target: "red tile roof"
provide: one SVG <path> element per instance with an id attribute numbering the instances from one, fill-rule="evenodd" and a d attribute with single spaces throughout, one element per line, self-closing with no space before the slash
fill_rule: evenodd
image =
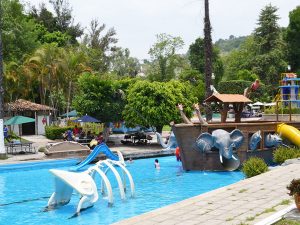
<path id="1" fill-rule="evenodd" d="M 216 94 L 209 97 L 204 101 L 207 102 L 212 102 L 214 101 L 226 103 L 248 103 L 252 102 L 251 100 L 246 97 L 242 95 L 236 94 Z"/>

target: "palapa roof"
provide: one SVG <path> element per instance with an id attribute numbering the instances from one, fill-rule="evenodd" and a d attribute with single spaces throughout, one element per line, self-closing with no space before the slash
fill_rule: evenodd
<path id="1" fill-rule="evenodd" d="M 251 100 L 246 97 L 242 95 L 236 94 L 216 94 L 212 95 L 205 100 L 205 102 L 212 102 L 217 101 L 215 102 L 232 103 L 248 103 L 252 102 Z"/>
<path id="2" fill-rule="evenodd" d="M 39 104 L 35 103 L 22 99 L 19 99 L 14 102 L 8 103 L 5 104 L 5 110 L 8 111 L 51 111 L 55 110 L 55 109 L 46 105 Z"/>

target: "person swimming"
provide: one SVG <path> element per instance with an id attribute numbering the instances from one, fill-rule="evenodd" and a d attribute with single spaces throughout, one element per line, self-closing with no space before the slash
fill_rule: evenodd
<path id="1" fill-rule="evenodd" d="M 160 165 L 158 159 L 155 159 L 155 163 L 154 164 L 156 169 L 160 169 Z"/>

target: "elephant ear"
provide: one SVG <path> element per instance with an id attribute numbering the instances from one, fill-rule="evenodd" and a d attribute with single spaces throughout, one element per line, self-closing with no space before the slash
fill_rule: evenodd
<path id="1" fill-rule="evenodd" d="M 206 132 L 207 133 L 203 133 L 197 138 L 196 143 L 196 145 L 198 149 L 199 150 L 203 152 L 209 152 L 213 146 L 213 136 L 210 134 Z"/>
<path id="2" fill-rule="evenodd" d="M 243 134 L 240 130 L 236 129 L 234 130 L 230 133 L 230 135 L 231 139 L 234 144 L 236 149 L 238 149 L 242 144 L 244 139 L 244 135 Z"/>

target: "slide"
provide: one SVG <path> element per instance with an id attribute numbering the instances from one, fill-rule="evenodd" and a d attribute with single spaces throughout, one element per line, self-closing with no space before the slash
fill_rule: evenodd
<path id="1" fill-rule="evenodd" d="M 72 171 L 77 171 L 81 168 L 85 166 L 95 159 L 96 158 L 98 154 L 102 153 L 106 155 L 106 156 L 112 160 L 114 160 L 118 161 L 119 159 L 119 157 L 112 152 L 105 143 L 100 143 L 102 144 L 97 145 L 84 161 L 83 161 L 78 165 L 74 168 L 72 168 Z"/>
<path id="2" fill-rule="evenodd" d="M 282 137 L 287 139 L 297 146 L 300 147 L 300 131 L 296 128 L 292 126 L 282 123 L 277 126 L 277 130 L 276 132 Z"/>

